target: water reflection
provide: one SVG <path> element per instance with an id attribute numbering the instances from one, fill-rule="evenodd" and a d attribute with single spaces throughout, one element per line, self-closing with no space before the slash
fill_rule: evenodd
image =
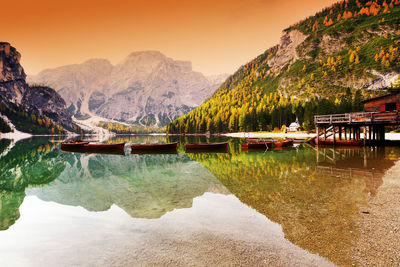
<path id="1" fill-rule="evenodd" d="M 63 171 L 65 166 L 63 156 L 58 150 L 54 150 L 55 143 L 50 141 L 46 138 L 38 138 L 14 144 L 10 142 L 2 142 L 2 155 L 0 159 L 0 230 L 8 229 L 19 217 L 19 208 L 25 196 L 25 189 L 29 186 L 36 186 L 46 184 L 57 178 L 59 174 Z"/>
<path id="2" fill-rule="evenodd" d="M 312 252 L 325 257 L 337 264 L 344 265 L 354 264 L 351 253 L 353 243 L 360 235 L 356 222 L 361 216 L 358 206 L 364 204 L 368 195 L 375 194 L 377 189 L 382 183 L 382 178 L 386 170 L 394 165 L 394 161 L 399 159 L 399 150 L 392 148 L 371 148 L 354 150 L 338 149 L 322 149 L 316 150 L 302 146 L 297 149 L 293 148 L 282 151 L 275 150 L 264 153 L 233 153 L 229 155 L 196 154 L 190 156 L 205 166 L 236 196 L 243 202 L 265 215 L 273 221 L 282 225 L 285 237 L 295 244 Z"/>
<path id="3" fill-rule="evenodd" d="M 128 155 L 124 156 L 110 155 L 100 155 L 68 154 L 68 157 L 65 170 L 58 176 L 57 180 L 44 187 L 30 189 L 27 194 L 38 196 L 41 200 L 52 201 L 66 205 L 81 206 L 90 211 L 105 211 L 115 204 L 134 218 L 157 218 L 174 209 L 187 208 L 192 207 L 192 199 L 207 192 L 226 193 L 227 191 L 211 173 L 200 164 L 192 160 L 187 156 L 182 154 L 168 155 Z"/>
<path id="4" fill-rule="evenodd" d="M 242 202 L 253 208 L 271 220 L 281 225 L 286 238 L 294 244 L 313 253 L 316 253 L 340 265 L 358 264 L 352 257 L 355 242 L 360 239 L 360 230 L 357 222 L 363 219 L 359 206 L 365 206 L 368 196 L 375 196 L 382 184 L 382 179 L 387 169 L 391 168 L 400 157 L 400 149 L 391 147 L 350 149 L 317 149 L 304 145 L 294 148 L 256 152 L 241 152 L 240 143 L 244 140 L 232 139 L 229 144 L 229 153 L 205 153 L 185 154 L 183 144 L 191 142 L 207 142 L 206 137 L 118 136 L 108 142 L 146 143 L 179 141 L 178 154 L 139 154 L 111 155 L 61 152 L 58 148 L 56 142 L 51 142 L 47 139 L 36 139 L 20 142 L 14 145 L 9 142 L 0 142 L 0 231 L 9 228 L 20 217 L 19 208 L 26 195 L 36 196 L 43 200 L 71 206 L 80 206 L 89 211 L 105 211 L 110 209 L 114 204 L 132 217 L 151 219 L 159 218 L 172 210 L 192 207 L 193 199 L 207 192 L 227 194 L 232 193 Z M 228 140 L 221 137 L 211 141 L 220 142 Z"/>

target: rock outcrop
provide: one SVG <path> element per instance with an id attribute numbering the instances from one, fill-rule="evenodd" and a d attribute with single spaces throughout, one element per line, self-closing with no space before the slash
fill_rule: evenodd
<path id="1" fill-rule="evenodd" d="M 296 49 L 308 36 L 297 30 L 292 30 L 294 31 L 286 32 L 282 35 L 280 44 L 277 52 L 275 56 L 268 61 L 268 65 L 273 69 L 279 69 L 279 70 L 287 64 L 296 61 L 299 57 L 297 53 Z"/>
<path id="2" fill-rule="evenodd" d="M 88 115 L 97 115 L 105 118 L 142 124 L 164 126 L 169 122 L 199 105 L 212 94 L 225 79 L 227 75 L 213 76 L 209 78 L 198 72 L 193 71 L 191 62 L 174 60 L 157 51 L 144 51 L 131 53 L 126 59 L 114 66 L 109 61 L 102 59 L 89 60 L 82 64 L 70 65 L 42 71 L 36 76 L 29 77 L 30 81 L 40 84 L 44 84 L 55 88 L 66 101 L 68 108 L 76 117 Z"/>
<path id="3" fill-rule="evenodd" d="M 10 108 L 16 107 L 29 113 L 47 117 L 51 119 L 55 123 L 68 129 L 72 129 L 74 126 L 70 113 L 67 111 L 65 102 L 58 93 L 49 87 L 41 86 L 34 86 L 30 87 L 25 81 L 26 75 L 20 63 L 21 54 L 7 42 L 0 42 L 0 105 Z"/>

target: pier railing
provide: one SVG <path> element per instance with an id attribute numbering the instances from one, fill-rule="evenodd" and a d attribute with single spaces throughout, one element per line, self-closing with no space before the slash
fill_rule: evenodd
<path id="1" fill-rule="evenodd" d="M 366 112 L 350 113 L 342 114 L 320 115 L 314 116 L 314 120 L 315 124 L 363 124 L 396 123 L 400 123 L 400 115 L 399 111 L 394 111 L 392 112 Z"/>

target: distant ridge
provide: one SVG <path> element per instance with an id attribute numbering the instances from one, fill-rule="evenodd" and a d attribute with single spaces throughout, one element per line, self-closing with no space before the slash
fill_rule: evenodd
<path id="1" fill-rule="evenodd" d="M 215 91 L 228 75 L 222 75 L 214 76 L 209 79 L 201 73 L 193 71 L 191 62 L 175 60 L 167 57 L 159 51 L 138 51 L 130 54 L 123 60 L 114 66 L 106 59 L 92 59 L 80 64 L 69 65 L 56 68 L 44 70 L 37 75 L 28 77 L 31 82 L 48 85 L 56 89 L 65 100 L 71 113 L 78 118 L 83 118 L 93 115 L 115 120 L 146 125 L 154 125 L 163 126 L 201 104 L 206 99 Z"/>

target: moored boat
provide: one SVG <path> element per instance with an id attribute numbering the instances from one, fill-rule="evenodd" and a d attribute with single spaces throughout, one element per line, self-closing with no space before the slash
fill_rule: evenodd
<path id="1" fill-rule="evenodd" d="M 221 142 L 219 143 L 194 143 L 186 144 L 185 147 L 187 149 L 199 149 L 203 150 L 210 149 L 227 149 L 228 147 L 228 142 Z"/>
<path id="2" fill-rule="evenodd" d="M 179 142 L 174 142 L 172 143 L 163 143 L 145 144 L 135 144 L 131 145 L 132 152 L 134 150 L 176 150 L 178 143 Z"/>
<path id="3" fill-rule="evenodd" d="M 241 145 L 242 149 L 265 149 L 272 148 L 273 144 L 273 142 L 271 141 L 249 141 L 251 142 L 243 143 Z"/>
<path id="4" fill-rule="evenodd" d="M 273 140 L 274 147 L 288 147 L 293 145 L 293 140 L 291 139 L 283 139 L 281 140 Z"/>
<path id="5" fill-rule="evenodd" d="M 110 144 L 103 144 L 101 143 L 97 144 L 93 144 L 89 143 L 85 145 L 84 144 L 84 148 L 90 150 L 124 150 L 125 144 L 126 143 Z"/>
<path id="6" fill-rule="evenodd" d="M 80 140 L 69 140 L 61 143 L 61 147 L 62 149 L 75 148 L 82 148 L 86 145 L 90 143 L 89 142 Z"/>

